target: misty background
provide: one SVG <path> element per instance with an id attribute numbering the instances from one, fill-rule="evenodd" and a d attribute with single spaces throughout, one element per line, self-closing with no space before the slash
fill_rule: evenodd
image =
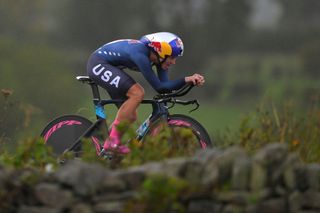
<path id="1" fill-rule="evenodd" d="M 133 1 L 117 0 L 14 0 L 0 0 L 0 87 L 2 94 L 0 98 L 0 139 L 11 141 L 22 138 L 38 136 L 45 124 L 59 115 L 77 113 L 94 118 L 89 87 L 76 81 L 74 76 L 86 74 L 86 62 L 91 52 L 103 44 L 113 40 L 125 38 L 139 39 L 142 35 L 162 31 L 173 32 L 181 37 L 185 46 L 184 56 L 178 59 L 177 63 L 170 71 L 171 78 L 175 78 L 190 75 L 196 72 L 206 76 L 206 85 L 195 89 L 185 98 L 197 98 L 201 105 L 200 109 L 190 115 L 202 123 L 212 135 L 227 128 L 235 128 L 239 125 L 242 115 L 253 110 L 262 103 L 280 104 L 286 102 L 294 105 L 302 111 L 319 95 L 320 87 L 319 81 L 320 73 L 320 0 L 173 0 L 137 0 Z M 138 82 L 145 87 L 147 99 L 156 94 L 138 73 L 130 72 Z M 178 108 L 177 112 L 188 112 L 191 108 Z M 111 109 L 107 111 L 111 118 L 116 109 Z M 142 107 L 140 114 L 145 115 L 147 110 Z"/>

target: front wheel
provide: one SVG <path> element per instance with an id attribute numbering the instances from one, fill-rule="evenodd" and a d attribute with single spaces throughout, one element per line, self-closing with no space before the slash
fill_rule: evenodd
<path id="1" fill-rule="evenodd" d="M 149 132 L 147 133 L 147 137 L 143 139 L 143 142 L 149 143 L 150 142 L 163 143 L 163 139 L 167 140 L 172 148 L 173 152 L 178 154 L 192 156 L 196 150 L 209 148 L 213 146 L 213 144 L 207 132 L 203 126 L 199 122 L 189 116 L 178 114 L 169 115 L 166 121 L 163 121 L 161 118 L 152 123 Z M 157 136 L 160 136 L 160 139 L 156 139 Z"/>
<path id="2" fill-rule="evenodd" d="M 191 137 L 194 137 L 195 141 L 200 148 L 204 149 L 212 147 L 213 145 L 209 135 L 206 130 L 199 122 L 192 118 L 188 116 L 179 114 L 172 114 L 174 115 L 169 115 L 168 120 L 168 124 L 171 129 L 175 132 L 178 132 L 175 130 L 180 130 L 185 129 L 189 130 L 191 133 Z"/>

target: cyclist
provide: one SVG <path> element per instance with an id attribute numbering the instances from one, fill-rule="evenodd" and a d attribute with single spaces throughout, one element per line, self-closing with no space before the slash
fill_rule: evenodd
<path id="1" fill-rule="evenodd" d="M 186 84 L 193 84 L 199 86 L 203 85 L 205 81 L 203 76 L 199 74 L 195 74 L 174 80 L 169 80 L 168 75 L 168 70 L 170 66 L 175 64 L 178 57 L 183 55 L 184 47 L 182 40 L 177 35 L 167 32 L 156 33 L 145 35 L 139 40 L 130 39 L 118 40 L 105 44 L 91 54 L 88 60 L 87 67 L 87 72 L 90 78 L 97 84 L 105 89 L 109 94 L 112 99 L 126 99 L 124 103 L 118 106 L 118 111 L 112 126 L 109 137 L 104 143 L 102 154 L 107 150 L 115 150 L 120 153 L 125 154 L 130 152 L 129 148 L 120 142 L 121 136 L 117 128 L 120 122 L 126 121 L 132 124 L 137 118 L 137 114 L 136 110 L 143 99 L 145 93 L 143 87 L 138 83 L 126 72 L 122 69 L 127 68 L 140 72 L 152 87 L 159 93 L 164 93 L 179 89 Z M 153 66 L 156 68 L 157 74 L 152 70 Z"/>

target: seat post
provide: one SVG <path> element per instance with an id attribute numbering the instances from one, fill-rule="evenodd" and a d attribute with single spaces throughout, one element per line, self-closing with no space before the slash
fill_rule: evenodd
<path id="1" fill-rule="evenodd" d="M 76 79 L 81 82 L 84 83 L 86 83 L 90 85 L 92 92 L 93 97 L 93 101 L 95 105 L 100 104 L 98 103 L 102 100 L 101 99 L 99 91 L 98 86 L 92 79 L 91 80 L 89 76 L 77 76 Z"/>
<path id="2" fill-rule="evenodd" d="M 104 107 L 105 106 L 101 105 L 101 99 L 98 87 L 97 83 L 96 85 L 93 81 L 88 83 L 90 84 L 92 90 L 93 98 L 93 102 L 95 106 L 96 117 L 98 120 L 98 121 L 102 120 L 106 120 L 107 117 L 104 111 Z M 107 124 L 104 122 L 106 132 L 109 132 L 107 131 L 108 129 Z"/>
<path id="3" fill-rule="evenodd" d="M 96 103 L 100 101 L 101 99 L 99 90 L 97 84 L 96 84 L 93 82 L 88 83 L 90 84 L 93 96 L 94 102 Z"/>

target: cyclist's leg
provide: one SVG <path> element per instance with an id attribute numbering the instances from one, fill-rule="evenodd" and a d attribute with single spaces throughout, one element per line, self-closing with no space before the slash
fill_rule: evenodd
<path id="1" fill-rule="evenodd" d="M 134 81 L 132 77 L 122 70 L 107 63 L 102 59 L 97 56 L 92 55 L 89 60 L 87 67 L 87 71 L 90 78 L 95 81 L 96 84 L 102 87 L 107 90 L 112 99 L 122 99 L 127 100 L 122 104 L 118 105 L 119 110 L 115 120 L 112 127 L 109 139 L 106 142 L 104 148 L 110 148 L 111 143 L 109 142 L 114 141 L 113 146 L 114 144 L 117 148 L 120 144 L 120 138 L 121 136 L 118 132 L 116 127 L 119 123 L 124 121 L 133 122 L 136 118 L 136 110 L 139 104 L 143 98 L 144 92 L 142 87 Z"/>
<path id="2" fill-rule="evenodd" d="M 116 119 L 121 121 L 128 120 L 130 123 L 135 121 L 137 118 L 137 109 L 144 97 L 144 90 L 142 86 L 140 84 L 136 83 L 128 90 L 128 91 L 126 95 L 127 97 L 127 99 L 122 105 L 119 109 Z"/>
<path id="3" fill-rule="evenodd" d="M 114 122 L 113 123 L 109 138 L 106 142 L 104 148 L 109 150 L 110 146 L 112 146 L 117 147 L 118 145 L 120 153 L 127 153 L 131 151 L 125 146 L 120 146 L 120 140 L 121 136 L 117 129 L 117 127 L 121 122 L 126 121 L 130 123 L 133 123 L 137 118 L 137 109 L 142 100 L 144 96 L 144 91 L 142 87 L 137 83 L 136 83 L 128 90 L 127 95 L 127 100 L 123 103 L 119 109 L 116 117 Z"/>

